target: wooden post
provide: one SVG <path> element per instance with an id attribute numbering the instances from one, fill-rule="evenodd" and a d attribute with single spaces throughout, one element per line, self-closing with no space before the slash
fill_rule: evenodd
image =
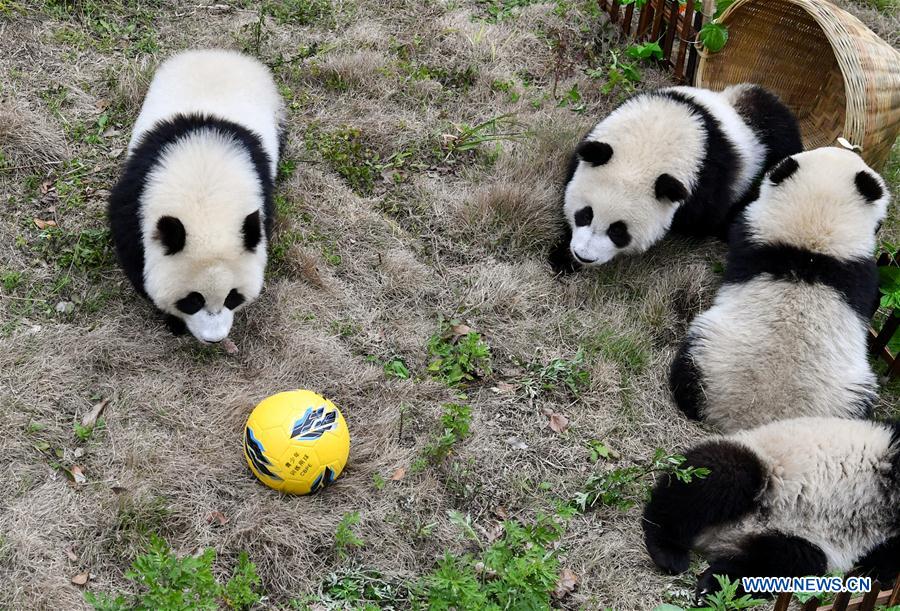
<path id="1" fill-rule="evenodd" d="M 684 71 L 686 54 L 694 35 L 692 24 L 694 11 L 694 6 L 692 2 L 687 2 L 685 6 L 685 11 L 681 23 L 677 59 L 674 63 L 675 65 L 674 69 L 676 78 L 683 83 L 685 74 Z"/>

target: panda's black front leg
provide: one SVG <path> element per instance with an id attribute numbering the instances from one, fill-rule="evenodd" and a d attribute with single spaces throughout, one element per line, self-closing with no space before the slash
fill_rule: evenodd
<path id="1" fill-rule="evenodd" d="M 885 587 L 892 585 L 894 581 L 900 572 L 900 534 L 886 541 L 871 551 L 857 563 L 864 574 L 876 579 Z"/>
<path id="2" fill-rule="evenodd" d="M 167 314 L 165 317 L 165 322 L 166 326 L 171 333 L 176 336 L 187 334 L 187 326 L 183 320 L 171 314 Z"/>
<path id="3" fill-rule="evenodd" d="M 571 252 L 570 247 L 572 236 L 572 232 L 567 222 L 564 222 L 564 228 L 563 233 L 548 254 L 548 260 L 553 270 L 557 274 L 568 274 L 577 271 L 581 268 L 581 264 L 576 261 Z"/>
<path id="4" fill-rule="evenodd" d="M 748 537 L 744 542 L 740 552 L 735 555 L 711 559 L 709 568 L 698 578 L 697 595 L 700 599 L 721 589 L 715 575 L 722 575 L 733 581 L 745 577 L 799 577 L 824 575 L 827 571 L 827 560 L 823 551 L 817 546 L 803 538 L 779 533 L 767 533 Z M 743 587 L 738 588 L 739 595 L 744 593 Z"/>

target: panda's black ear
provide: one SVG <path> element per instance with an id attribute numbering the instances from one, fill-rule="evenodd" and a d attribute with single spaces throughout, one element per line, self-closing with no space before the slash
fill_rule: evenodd
<path id="1" fill-rule="evenodd" d="M 682 182 L 670 175 L 664 173 L 657 178 L 655 185 L 655 195 L 658 200 L 666 199 L 672 202 L 681 202 L 687 199 L 688 194 L 687 189 Z"/>
<path id="2" fill-rule="evenodd" d="M 261 225 L 259 211 L 257 210 L 245 217 L 242 227 L 243 240 L 245 248 L 249 251 L 254 251 L 259 243 L 261 238 Z"/>
<path id="3" fill-rule="evenodd" d="M 161 242 L 165 250 L 165 255 L 172 255 L 178 253 L 184 248 L 186 240 L 186 234 L 184 226 L 179 219 L 169 216 L 163 216 L 158 220 L 155 233 L 154 238 Z"/>
<path id="4" fill-rule="evenodd" d="M 781 183 L 792 175 L 798 170 L 799 166 L 798 162 L 792 157 L 787 157 L 780 162 L 773 168 L 769 174 L 769 179 L 773 185 L 777 185 Z"/>
<path id="5" fill-rule="evenodd" d="M 856 187 L 860 194 L 869 202 L 875 202 L 884 197 L 884 191 L 879 181 L 870 173 L 866 171 L 861 171 L 856 174 L 855 181 Z"/>
<path id="6" fill-rule="evenodd" d="M 609 143 L 593 141 L 584 141 L 576 148 L 576 153 L 580 159 L 595 166 L 600 166 L 605 164 L 609 161 L 613 154 L 613 150 Z"/>

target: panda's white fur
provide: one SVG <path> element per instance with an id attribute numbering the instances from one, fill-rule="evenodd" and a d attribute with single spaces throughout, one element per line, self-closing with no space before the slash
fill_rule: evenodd
<path id="1" fill-rule="evenodd" d="M 695 318 L 672 369 L 671 384 L 677 405 L 690 416 L 702 418 L 723 432 L 753 427 L 773 420 L 804 416 L 866 417 L 875 398 L 876 380 L 867 357 L 867 324 L 877 296 L 877 273 L 873 259 L 876 229 L 885 215 L 889 195 L 880 178 L 854 153 L 838 148 L 825 148 L 793 156 L 797 169 L 774 185 L 771 179 L 763 182 L 758 200 L 749 205 L 736 228 L 723 284 L 711 308 Z M 858 189 L 855 178 L 861 172 L 870 178 L 877 198 L 870 202 Z"/>
<path id="2" fill-rule="evenodd" d="M 701 590 L 714 586 L 713 574 L 720 573 L 735 578 L 747 576 L 801 576 L 848 571 L 857 566 L 879 578 L 892 580 L 900 569 L 900 424 L 833 418 L 800 418 L 770 423 L 754 429 L 705 441 L 686 452 L 685 466 L 710 469 L 709 476 L 687 483 L 661 477 L 644 512 L 644 526 L 647 548 L 657 565 L 671 573 L 687 570 L 691 549 L 704 553 L 711 567 L 701 579 Z"/>
<path id="3" fill-rule="evenodd" d="M 253 301 L 261 291 L 267 257 L 266 248 L 272 213 L 271 192 L 277 169 L 283 106 L 270 71 L 256 60 L 231 50 L 197 50 L 181 53 L 162 64 L 153 79 L 133 131 L 124 173 L 110 199 L 110 218 L 120 260 L 131 281 L 166 315 L 174 331 L 185 327 L 201 341 L 216 342 L 226 338 L 233 323 L 234 312 Z M 166 235 L 160 219 L 177 219 L 173 236 Z M 186 308 L 182 300 L 189 297 L 193 304 Z"/>
<path id="4" fill-rule="evenodd" d="M 738 85 L 719 92 L 689 87 L 675 87 L 637 95 L 621 105 L 590 131 L 574 154 L 564 194 L 563 212 L 571 233 L 569 246 L 577 264 L 602 265 L 618 255 L 644 252 L 671 230 L 695 236 L 723 235 L 736 207 L 751 194 L 762 172 L 777 160 L 802 150 L 799 129 L 791 113 L 770 93 L 755 85 Z M 591 150 L 591 144 L 606 146 L 607 155 Z M 657 181 L 664 175 L 674 179 L 662 185 Z M 577 216 L 588 208 L 590 219 Z"/>
<path id="5" fill-rule="evenodd" d="M 134 125 L 129 147 L 131 153 L 144 134 L 159 122 L 170 118 L 175 114 L 209 114 L 241 125 L 258 135 L 266 152 L 273 161 L 270 171 L 273 178 L 276 174 L 280 140 L 280 125 L 283 118 L 283 103 L 269 69 L 257 60 L 235 51 L 215 49 L 203 49 L 184 52 L 170 58 L 157 69 Z"/>

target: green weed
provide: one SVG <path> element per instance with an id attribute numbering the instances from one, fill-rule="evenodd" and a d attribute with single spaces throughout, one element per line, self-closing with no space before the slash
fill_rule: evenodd
<path id="1" fill-rule="evenodd" d="M 450 455 L 456 444 L 469 436 L 471 423 L 471 408 L 467 405 L 450 403 L 442 405 L 441 426 L 442 434 L 429 442 L 422 451 L 424 459 L 434 465 L 440 464 Z M 418 469 L 414 467 L 413 471 L 421 470 L 421 464 Z"/>
<path id="2" fill-rule="evenodd" d="M 348 512 L 343 515 L 335 531 L 335 547 L 340 559 L 345 560 L 349 557 L 350 549 L 356 547 L 360 547 L 364 545 L 364 541 L 353 532 L 353 527 L 357 525 L 360 521 L 360 516 L 359 512 Z"/>
<path id="3" fill-rule="evenodd" d="M 544 392 L 567 391 L 573 395 L 578 396 L 581 390 L 590 383 L 590 373 L 584 366 L 585 354 L 583 349 L 579 349 L 572 359 L 555 358 L 545 365 L 537 363 L 531 363 L 524 365 L 527 372 L 518 382 L 528 396 L 533 398 Z"/>
<path id="4" fill-rule="evenodd" d="M 264 5 L 266 10 L 279 24 L 301 25 L 309 25 L 327 19 L 333 15 L 333 3 L 328 0 L 279 0 L 274 2 L 269 2 Z"/>
<path id="5" fill-rule="evenodd" d="M 316 152 L 349 184 L 352 189 L 362 195 L 368 195 L 372 193 L 376 179 L 379 155 L 365 144 L 359 129 L 350 127 L 343 127 L 332 132 L 325 132 L 315 126 L 310 126 L 307 130 L 305 137 L 307 149 Z"/>
<path id="6" fill-rule="evenodd" d="M 17 289 L 22 283 L 24 276 L 22 272 L 18 271 L 7 271 L 0 274 L 0 284 L 2 284 L 3 288 L 6 293 L 11 293 Z"/>
<path id="7" fill-rule="evenodd" d="M 706 606 L 686 610 L 681 607 L 670 604 L 658 605 L 653 611 L 738 611 L 766 604 L 766 600 L 756 599 L 749 594 L 738 597 L 737 593 L 740 585 L 740 580 L 731 581 L 727 577 L 720 575 L 714 575 L 721 589 L 714 594 L 707 594 L 704 601 Z"/>
<path id="8" fill-rule="evenodd" d="M 104 429 L 105 425 L 104 419 L 99 418 L 94 426 L 84 426 L 77 421 L 73 423 L 73 431 L 76 438 L 82 442 L 86 442 L 90 440 L 95 432 L 100 433 Z"/>
<path id="9" fill-rule="evenodd" d="M 441 332 L 432 336 L 428 341 L 427 350 L 432 359 L 427 368 L 433 377 L 439 379 L 449 386 L 455 386 L 473 381 L 491 375 L 491 355 L 490 348 L 479 333 L 469 330 L 463 334 L 455 334 L 453 330 L 456 326 L 444 324 Z"/>
<path id="10" fill-rule="evenodd" d="M 215 578 L 212 569 L 216 556 L 215 550 L 208 548 L 197 556 L 177 557 L 162 538 L 153 535 L 150 540 L 148 552 L 137 557 L 126 575 L 127 579 L 135 583 L 140 592 L 136 594 L 120 594 L 114 597 L 109 594 L 86 592 L 86 601 L 99 611 L 149 610 L 162 609 L 218 609 L 220 602 L 230 609 L 248 609 L 262 598 L 257 590 L 260 582 L 255 567 L 245 553 L 241 554 L 231 578 L 223 585 Z"/>
<path id="11" fill-rule="evenodd" d="M 497 23 L 515 17 L 520 9 L 535 4 L 541 3 L 545 0 L 478 0 L 477 2 L 483 14 L 473 17 L 489 23 Z"/>
<path id="12" fill-rule="evenodd" d="M 658 448 L 649 464 L 614 469 L 604 473 L 591 475 L 580 491 L 576 493 L 572 501 L 572 506 L 582 512 L 598 506 L 610 507 L 621 510 L 626 510 L 636 504 L 644 501 L 649 493 L 652 481 L 651 476 L 666 474 L 673 476 L 682 482 L 689 483 L 695 478 L 703 479 L 711 473 L 708 468 L 683 467 L 686 457 L 679 455 L 670 455 Z"/>
<path id="13" fill-rule="evenodd" d="M 447 611 L 454 609 L 477 609 L 489 611 L 508 609 L 538 610 L 551 608 L 550 596 L 557 584 L 560 565 L 558 543 L 564 531 L 568 513 L 561 518 L 540 515 L 533 524 L 524 524 L 509 519 L 503 523 L 503 534 L 497 541 L 482 549 L 477 556 L 446 554 L 439 560 L 435 569 L 423 579 L 421 590 L 429 611 Z M 465 523 L 468 536 L 478 538 L 469 521 L 456 519 L 456 523 Z"/>
<path id="14" fill-rule="evenodd" d="M 445 161 L 449 160 L 455 155 L 477 151 L 483 144 L 492 143 L 498 146 L 503 141 L 514 141 L 522 138 L 528 133 L 522 128 L 523 124 L 516 120 L 512 114 L 504 114 L 487 120 L 479 124 L 471 125 L 463 123 L 455 126 L 456 134 L 444 134 L 442 147 L 445 152 Z"/>

